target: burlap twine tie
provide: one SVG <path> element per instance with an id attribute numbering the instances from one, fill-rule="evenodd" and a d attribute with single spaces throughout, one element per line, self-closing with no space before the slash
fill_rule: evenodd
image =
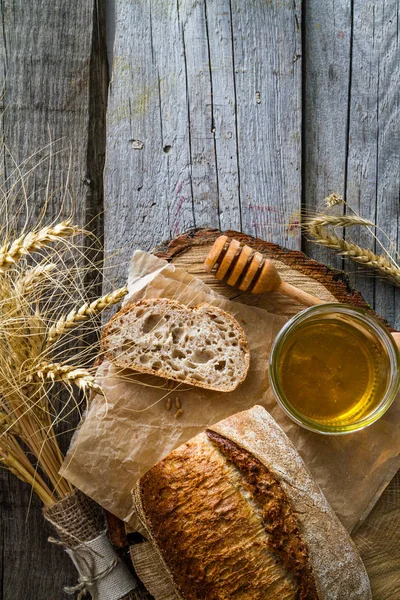
<path id="1" fill-rule="evenodd" d="M 44 514 L 46 520 L 50 522 L 59 536 L 59 540 L 49 539 L 54 543 L 61 545 L 71 558 L 79 573 L 78 583 L 74 586 L 65 588 L 65 592 L 72 595 L 76 593 L 78 600 L 82 599 L 89 593 L 94 600 L 138 600 L 143 597 L 133 576 L 125 565 L 119 558 L 107 537 L 103 513 L 99 506 L 76 489 L 74 492 L 49 508 L 45 509 Z"/>

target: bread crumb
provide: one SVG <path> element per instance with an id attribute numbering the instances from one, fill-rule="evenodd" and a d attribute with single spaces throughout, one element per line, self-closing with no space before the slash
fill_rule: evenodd
<path id="1" fill-rule="evenodd" d="M 182 410 L 184 409 L 179 408 L 174 415 L 175 418 L 177 418 L 181 417 L 184 411 Z"/>
<path id="2" fill-rule="evenodd" d="M 205 303 L 193 308 L 166 298 L 142 300 L 125 308 L 122 314 L 115 315 L 105 330 L 103 338 L 103 349 L 108 359 L 117 366 L 155 375 L 163 378 L 162 388 L 167 392 L 182 392 L 178 388 L 184 384 L 220 391 L 232 391 L 245 379 L 249 365 L 249 351 L 245 335 L 237 320 L 229 314 L 216 307 L 210 307 Z M 172 405 L 175 409 L 175 399 L 172 395 Z"/>
<path id="3" fill-rule="evenodd" d="M 180 397 L 175 397 L 175 407 L 178 409 L 180 409 L 182 405 L 181 406 L 181 402 L 179 398 Z"/>
<path id="4" fill-rule="evenodd" d="M 172 406 L 172 401 L 170 397 L 169 396 L 166 400 L 165 405 L 166 410 L 170 410 Z"/>

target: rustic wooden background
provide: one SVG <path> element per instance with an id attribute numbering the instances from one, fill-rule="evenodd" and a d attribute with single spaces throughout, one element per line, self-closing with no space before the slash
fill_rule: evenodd
<path id="1" fill-rule="evenodd" d="M 107 140 L 105 134 L 107 87 L 107 62 L 105 38 L 105 0 L 82 0 L 78 3 L 59 0 L 1 0 L 0 69 L 4 83 L 1 115 L 3 140 L 18 163 L 54 139 L 68 150 L 55 155 L 51 169 L 55 188 L 64 186 L 68 170 L 78 219 L 82 224 L 99 215 L 91 226 L 104 234 L 107 263 L 105 290 L 124 281 L 127 261 L 134 247 L 148 248 L 193 226 L 208 226 L 237 229 L 296 249 L 302 248 L 310 255 L 340 268 L 343 261 L 301 239 L 301 209 L 311 211 L 332 191 L 344 194 L 351 206 L 383 228 L 399 251 L 399 163 L 400 153 L 399 108 L 399 0 L 135 0 L 115 0 L 109 11 L 109 19 L 115 18 L 115 45 L 107 111 Z M 5 473 L 0 474 L 0 600 L 38 600 L 63 598 L 62 585 L 75 582 L 75 572 L 68 558 L 48 543 L 39 506 L 27 488 Z M 356 286 L 379 313 L 400 329 L 400 293 L 384 282 L 361 274 L 353 265 L 344 264 Z M 47 172 L 39 170 L 35 179 L 37 210 L 41 206 Z M 354 231 L 353 239 L 374 248 L 374 240 Z M 60 194 L 55 194 L 49 209 L 57 215 Z M 105 146 L 107 151 L 103 202 L 102 174 Z M 10 158 L 3 154 L 3 169 L 11 169 Z"/>

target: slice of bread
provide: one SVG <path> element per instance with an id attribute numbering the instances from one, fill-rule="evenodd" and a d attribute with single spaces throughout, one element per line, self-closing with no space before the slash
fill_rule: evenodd
<path id="1" fill-rule="evenodd" d="M 234 390 L 246 377 L 250 360 L 249 350 L 245 334 L 238 322 L 230 315 L 222 310 L 206 303 L 201 304 L 193 309 L 174 300 L 162 298 L 143 300 L 126 306 L 114 316 L 104 330 L 102 345 L 106 358 L 112 363 L 122 368 L 128 368 L 211 390 L 227 392 Z"/>

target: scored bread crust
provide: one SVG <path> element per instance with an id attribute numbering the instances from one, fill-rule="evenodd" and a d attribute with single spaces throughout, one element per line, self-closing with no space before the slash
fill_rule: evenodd
<path id="1" fill-rule="evenodd" d="M 293 600 L 299 596 L 293 585 L 293 573 L 288 565 L 278 559 L 274 567 L 276 594 L 262 592 L 271 574 L 270 554 L 260 555 L 271 542 L 267 534 L 262 533 L 257 524 L 260 519 L 257 497 L 243 485 L 244 472 L 225 454 L 213 445 L 206 433 L 202 433 L 169 454 L 140 479 L 133 493 L 136 508 L 178 592 L 176 596 L 190 600 L 215 600 L 235 598 L 256 600 L 266 598 Z M 285 494 L 291 510 L 289 516 L 297 520 L 300 539 L 307 545 L 306 567 L 309 563 L 319 600 L 372 600 L 368 577 L 356 548 L 314 481 L 294 447 L 281 429 L 263 407 L 257 407 L 232 416 L 207 429 L 234 444 L 235 451 L 242 462 L 247 460 L 250 472 L 254 469 L 253 457 L 274 475 Z M 266 497 L 269 511 L 263 513 L 267 520 L 271 518 L 271 506 L 267 498 L 270 482 L 264 477 L 260 482 L 259 492 Z M 277 504 L 282 504 L 282 499 L 277 498 Z M 246 559 L 243 563 L 242 550 Z"/>
<path id="2" fill-rule="evenodd" d="M 245 333 L 239 323 L 233 316 L 219 308 L 207 303 L 201 303 L 194 307 L 189 307 L 175 300 L 166 298 L 158 298 L 156 299 L 144 299 L 134 303 L 130 303 L 120 310 L 109 322 L 104 328 L 102 338 L 102 347 L 105 357 L 114 364 L 122 368 L 130 368 L 139 372 L 146 373 L 207 389 L 226 392 L 233 391 L 246 378 L 250 362 L 250 353 Z M 244 361 L 240 368 L 235 366 L 235 378 L 232 384 L 229 380 L 228 376 L 222 369 L 218 376 L 217 384 L 210 384 L 206 381 L 200 379 L 200 374 L 187 372 L 185 377 L 174 376 L 164 359 L 160 367 L 155 368 L 131 359 L 130 361 L 114 355 L 112 347 L 113 330 L 117 322 L 121 323 L 125 317 L 128 321 L 130 315 L 141 308 L 147 310 L 155 308 L 162 310 L 178 310 L 187 316 L 198 315 L 202 317 L 206 315 L 209 319 L 209 326 L 219 328 L 212 320 L 215 317 L 222 319 L 235 331 L 235 337 L 221 341 L 226 345 L 228 353 L 236 352 L 238 361 Z M 161 347 L 159 353 L 155 358 L 159 360 L 161 351 Z M 219 358 L 224 359 L 225 355 L 221 353 Z M 179 342 L 174 346 L 179 349 Z M 124 337 L 122 330 L 120 337 Z M 214 378 L 217 375 L 213 373 Z"/>
<path id="3" fill-rule="evenodd" d="M 291 503 L 301 528 L 302 536 L 308 547 L 314 575 L 316 579 L 319 596 L 322 600 L 371 600 L 372 596 L 368 576 L 356 547 L 314 480 L 296 449 L 284 432 L 264 408 L 255 405 L 252 409 L 238 413 L 212 426 L 210 430 L 231 440 L 252 454 L 271 470 L 280 481 Z"/>
<path id="4" fill-rule="evenodd" d="M 239 474 L 230 468 L 224 457 L 214 446 L 204 432 L 197 436 L 171 453 L 141 478 L 139 485 L 139 499 L 134 497 L 136 507 L 158 549 L 180 597 L 186 600 L 264 600 L 297 600 L 295 579 L 282 563 L 276 553 L 265 544 L 265 533 L 261 519 L 245 496 L 246 492 L 241 486 Z"/>

